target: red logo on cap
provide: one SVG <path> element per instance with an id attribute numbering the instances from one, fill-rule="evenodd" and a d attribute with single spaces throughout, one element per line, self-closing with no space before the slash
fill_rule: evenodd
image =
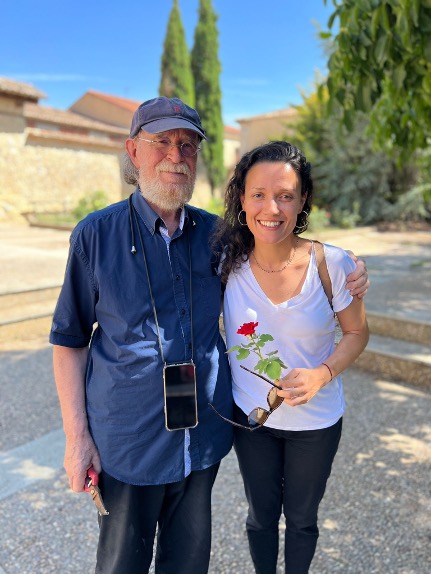
<path id="1" fill-rule="evenodd" d="M 174 110 L 176 113 L 180 113 L 181 111 L 180 107 L 176 105 L 174 106 Z"/>

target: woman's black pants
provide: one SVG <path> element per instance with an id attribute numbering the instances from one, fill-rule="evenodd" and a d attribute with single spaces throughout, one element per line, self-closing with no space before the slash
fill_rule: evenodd
<path id="1" fill-rule="evenodd" d="M 238 459 L 249 507 L 246 525 L 251 555 L 257 574 L 276 574 L 279 540 L 279 521 L 282 509 L 286 520 L 285 543 L 285 574 L 307 574 L 315 552 L 319 532 L 317 524 L 318 508 L 325 491 L 327 480 L 330 474 L 333 460 L 338 448 L 342 427 L 342 418 L 336 424 L 328 428 L 308 431 L 284 431 L 263 427 L 252 432 L 236 428 L 234 444 Z M 236 406 L 235 420 L 247 426 L 247 416 Z"/>

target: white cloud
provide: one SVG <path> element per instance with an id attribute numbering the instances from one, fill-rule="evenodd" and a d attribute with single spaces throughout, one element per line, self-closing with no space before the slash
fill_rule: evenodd
<path id="1" fill-rule="evenodd" d="M 106 81 L 106 79 L 104 78 L 92 76 L 87 76 L 76 74 L 59 74 L 37 73 L 11 73 L 7 76 L 24 81 L 49 82 L 78 82 L 101 81 Z"/>

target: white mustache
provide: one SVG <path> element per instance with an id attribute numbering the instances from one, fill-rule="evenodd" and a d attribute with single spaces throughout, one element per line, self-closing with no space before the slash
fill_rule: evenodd
<path id="1" fill-rule="evenodd" d="M 156 168 L 156 173 L 165 172 L 181 173 L 191 177 L 191 171 L 187 164 L 182 163 L 180 164 L 174 164 L 166 160 L 164 160 L 158 164 Z"/>

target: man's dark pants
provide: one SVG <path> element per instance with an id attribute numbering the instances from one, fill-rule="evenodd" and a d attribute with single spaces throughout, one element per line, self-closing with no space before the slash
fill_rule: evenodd
<path id="1" fill-rule="evenodd" d="M 122 483 L 102 471 L 99 483 L 106 507 L 110 514 L 99 518 L 100 533 L 95 574 L 147 574 L 152 561 L 155 533 L 158 528 L 155 568 L 156 574 L 204 574 L 208 572 L 211 544 L 211 492 L 219 467 L 219 463 L 201 471 L 195 471 L 182 481 L 164 485 L 150 486 L 138 486 Z"/>

